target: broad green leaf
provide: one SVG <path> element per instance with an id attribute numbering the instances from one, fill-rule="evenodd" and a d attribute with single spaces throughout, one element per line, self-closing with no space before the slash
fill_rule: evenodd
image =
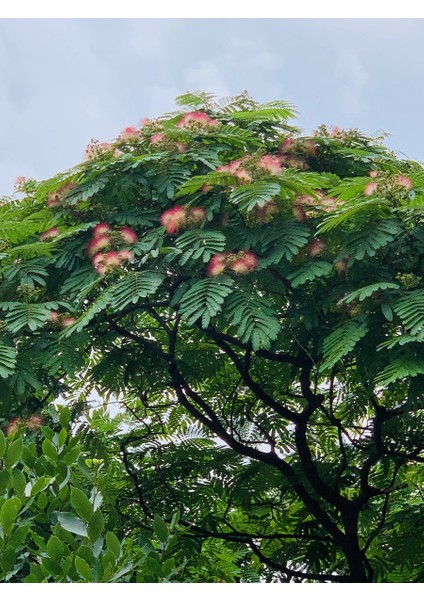
<path id="1" fill-rule="evenodd" d="M 81 490 L 72 486 L 70 497 L 72 506 L 75 510 L 78 516 L 86 522 L 90 521 L 90 519 L 93 513 L 93 507 L 90 501 L 85 493 Z"/>
<path id="2" fill-rule="evenodd" d="M 71 513 L 67 512 L 57 512 L 56 515 L 58 521 L 63 528 L 68 532 L 73 533 L 82 537 L 87 537 L 88 535 L 86 526 L 80 518 Z"/>

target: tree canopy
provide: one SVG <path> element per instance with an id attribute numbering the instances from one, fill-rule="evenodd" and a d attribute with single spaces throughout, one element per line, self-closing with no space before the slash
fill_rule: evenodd
<path id="1" fill-rule="evenodd" d="M 83 163 L 44 182 L 19 178 L 16 197 L 4 198 L 0 206 L 0 415 L 5 435 L 0 434 L 0 562 L 3 581 L 24 582 L 162 582 L 418 582 L 423 580 L 423 516 L 424 272 L 424 169 L 419 163 L 399 158 L 382 143 L 357 131 L 322 126 L 306 137 L 291 122 L 296 112 L 287 102 L 256 103 L 245 94 L 221 102 L 205 92 L 179 96 L 177 112 L 129 127 L 110 143 L 90 142 Z"/>

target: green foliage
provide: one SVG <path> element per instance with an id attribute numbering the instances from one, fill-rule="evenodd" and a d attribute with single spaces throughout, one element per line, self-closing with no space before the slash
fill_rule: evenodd
<path id="1" fill-rule="evenodd" d="M 424 344 L 423 262 L 424 230 L 422 211 L 424 180 L 422 165 L 398 158 L 381 143 L 357 131 L 320 128 L 311 136 L 302 136 L 290 122 L 295 110 L 285 102 L 257 103 L 246 94 L 218 101 L 211 94 L 197 92 L 179 97 L 178 110 L 121 135 L 108 145 L 90 144 L 87 161 L 45 182 L 24 181 L 19 198 L 0 205 L 0 576 L 4 582 L 122 583 L 167 582 L 422 582 L 422 487 Z"/>

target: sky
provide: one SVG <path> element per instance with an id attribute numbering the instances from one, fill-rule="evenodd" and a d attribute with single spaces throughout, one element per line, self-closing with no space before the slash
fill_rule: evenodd
<path id="1" fill-rule="evenodd" d="M 129 125 L 137 125 L 140 118 L 158 116 L 175 108 L 174 97 L 187 91 L 206 90 L 220 97 L 234 95 L 246 90 L 257 101 L 286 100 L 295 105 L 299 112 L 297 124 L 307 134 L 321 123 L 343 127 L 355 127 L 370 135 L 384 131 L 390 134 L 386 144 L 409 158 L 424 162 L 424 147 L 420 135 L 423 131 L 424 79 L 424 19 L 139 19 L 0 19 L 0 196 L 12 194 L 15 177 L 22 175 L 39 179 L 47 178 L 80 162 L 91 137 L 107 142 Z"/>

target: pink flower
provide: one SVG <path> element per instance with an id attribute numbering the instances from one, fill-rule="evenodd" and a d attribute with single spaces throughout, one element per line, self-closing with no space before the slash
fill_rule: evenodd
<path id="1" fill-rule="evenodd" d="M 284 154 L 290 152 L 293 148 L 295 142 L 293 138 L 286 138 L 282 144 L 281 144 L 279 149 L 281 154 Z"/>
<path id="2" fill-rule="evenodd" d="M 105 222 L 101 222 L 96 225 L 93 229 L 93 238 L 104 234 L 108 234 L 111 230 L 111 228 L 109 224 Z"/>
<path id="3" fill-rule="evenodd" d="M 202 207 L 191 207 L 189 210 L 189 214 L 188 219 L 194 224 L 200 224 L 204 222 L 206 218 L 207 214 L 206 209 Z"/>
<path id="4" fill-rule="evenodd" d="M 106 268 L 107 269 L 111 267 L 115 267 L 120 265 L 121 261 L 120 253 L 115 251 L 110 251 L 105 254 L 103 258 L 104 264 Z"/>
<path id="5" fill-rule="evenodd" d="M 50 316 L 48 320 L 53 323 L 57 322 L 60 318 L 60 316 L 58 312 L 56 311 L 51 311 Z"/>
<path id="6" fill-rule="evenodd" d="M 307 215 L 305 211 L 301 205 L 295 204 L 292 208 L 293 213 L 297 221 L 302 222 L 306 221 L 307 219 Z"/>
<path id="7" fill-rule="evenodd" d="M 42 233 L 39 237 L 40 241 L 44 241 L 46 240 L 53 239 L 60 235 L 60 230 L 56 227 L 54 227 Z"/>
<path id="8" fill-rule="evenodd" d="M 248 218 L 250 218 L 254 221 L 258 223 L 266 223 L 271 221 L 274 215 L 279 212 L 279 208 L 277 202 L 274 200 L 270 200 L 263 205 L 265 206 L 257 206 L 252 209 L 248 214 Z"/>
<path id="9" fill-rule="evenodd" d="M 238 178 L 243 182 L 248 183 L 252 182 L 252 177 L 244 167 L 242 167 L 243 161 L 241 160 L 234 160 L 229 163 L 220 167 L 216 168 L 216 172 L 226 172 L 236 176 Z"/>
<path id="10" fill-rule="evenodd" d="M 44 421 L 44 419 L 42 415 L 38 414 L 33 414 L 35 415 L 32 415 L 27 419 L 26 424 L 27 428 L 31 431 L 35 431 L 39 429 L 43 425 Z"/>
<path id="11" fill-rule="evenodd" d="M 131 228 L 127 226 L 120 228 L 120 232 L 121 236 L 125 243 L 129 244 L 133 244 L 137 242 L 138 241 L 138 237 L 134 230 Z"/>
<path id="12" fill-rule="evenodd" d="M 366 196 L 370 196 L 373 194 L 374 194 L 378 187 L 376 182 L 371 182 L 367 184 L 364 190 L 364 195 Z"/>
<path id="13" fill-rule="evenodd" d="M 400 175 L 396 177 L 395 182 L 398 185 L 403 187 L 407 190 L 410 190 L 412 187 L 412 181 L 408 178 L 402 175 Z"/>
<path id="14" fill-rule="evenodd" d="M 260 168 L 269 173 L 275 175 L 279 175 L 282 171 L 281 158 L 267 154 L 265 155 L 259 160 L 258 165 Z"/>
<path id="15" fill-rule="evenodd" d="M 188 146 L 179 142 L 176 142 L 176 147 L 179 152 L 182 153 L 186 152 L 188 148 Z"/>
<path id="16" fill-rule="evenodd" d="M 345 257 L 340 260 L 334 263 L 334 266 L 338 273 L 342 273 L 347 272 L 348 268 L 348 259 L 349 258 Z"/>
<path id="17" fill-rule="evenodd" d="M 186 224 L 186 210 L 183 206 L 177 205 L 172 208 L 165 211 L 161 216 L 160 222 L 162 226 L 164 226 L 168 234 L 172 235 L 177 234 L 180 228 Z"/>
<path id="18" fill-rule="evenodd" d="M 64 317 L 62 320 L 62 327 L 65 328 L 72 326 L 76 321 L 77 319 L 73 317 Z"/>
<path id="19" fill-rule="evenodd" d="M 123 249 L 118 252 L 120 260 L 123 262 L 129 262 L 134 258 L 134 254 L 133 252 L 129 250 Z"/>
<path id="20" fill-rule="evenodd" d="M 221 274 L 225 270 L 228 258 L 228 253 L 221 253 L 213 256 L 209 263 L 207 272 L 209 276 L 217 276 Z"/>
<path id="21" fill-rule="evenodd" d="M 176 125 L 177 128 L 188 128 L 194 125 L 201 125 L 209 127 L 214 127 L 219 126 L 219 122 L 213 119 L 203 112 L 190 112 L 183 115 Z"/>
<path id="22" fill-rule="evenodd" d="M 18 187 L 25 183 L 27 179 L 25 176 L 17 176 L 15 180 L 15 187 Z"/>
<path id="23" fill-rule="evenodd" d="M 102 234 L 93 238 L 89 243 L 87 247 L 88 255 L 92 256 L 97 253 L 101 250 L 107 248 L 110 244 L 109 238 L 106 234 Z"/>
<path id="24" fill-rule="evenodd" d="M 337 137 L 338 134 L 342 132 L 342 129 L 338 126 L 333 126 L 332 130 L 330 134 L 330 137 Z"/>
<path id="25" fill-rule="evenodd" d="M 93 265 L 95 269 L 100 275 L 104 275 L 106 271 L 105 264 L 105 255 L 101 253 L 97 253 L 93 258 Z"/>
<path id="26" fill-rule="evenodd" d="M 369 172 L 369 177 L 374 178 L 376 178 L 378 176 L 378 172 L 377 170 L 373 170 Z"/>
<path id="27" fill-rule="evenodd" d="M 212 190 L 213 188 L 213 186 L 209 184 L 203 184 L 201 188 L 201 192 L 205 194 Z"/>
<path id="28" fill-rule="evenodd" d="M 139 122 L 141 128 L 143 128 L 147 126 L 151 123 L 151 120 L 149 118 L 145 117 L 143 118 L 141 118 Z"/>
<path id="29" fill-rule="evenodd" d="M 325 247 L 325 242 L 320 239 L 316 239 L 312 240 L 308 246 L 307 253 L 308 251 L 309 256 L 314 257 L 322 253 Z"/>
<path id="30" fill-rule="evenodd" d="M 53 208 L 59 206 L 62 198 L 60 193 L 57 191 L 50 193 L 47 198 L 47 205 L 49 208 Z"/>
<path id="31" fill-rule="evenodd" d="M 231 261 L 230 268 L 238 274 L 246 274 L 251 271 L 257 269 L 259 262 L 257 256 L 253 253 L 249 251 L 245 251 L 238 254 L 235 259 Z"/>
<path id="32" fill-rule="evenodd" d="M 8 436 L 13 434 L 17 432 L 23 425 L 23 420 L 19 417 L 13 417 L 8 423 L 5 428 L 5 434 Z"/>
<path id="33" fill-rule="evenodd" d="M 133 126 L 131 126 L 126 128 L 119 134 L 118 139 L 120 141 L 135 141 L 140 139 L 140 132 Z"/>
<path id="34" fill-rule="evenodd" d="M 163 133 L 155 133 L 157 134 L 153 134 L 150 138 L 150 141 L 152 145 L 160 145 L 165 139 L 165 134 Z"/>

